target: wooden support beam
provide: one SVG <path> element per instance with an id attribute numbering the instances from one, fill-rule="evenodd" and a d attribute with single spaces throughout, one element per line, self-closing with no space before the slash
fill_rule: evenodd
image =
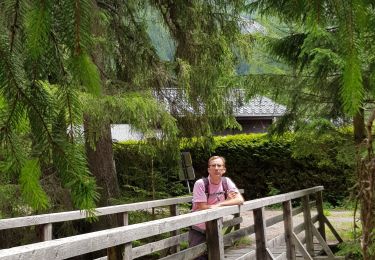
<path id="1" fill-rule="evenodd" d="M 256 259 L 259 260 L 267 260 L 268 258 L 266 243 L 266 224 L 264 214 L 264 207 L 260 207 L 262 208 L 255 209 L 253 210 L 254 220 L 255 233 L 256 243 Z"/>
<path id="2" fill-rule="evenodd" d="M 170 205 L 170 215 L 173 216 L 178 216 L 179 214 L 178 209 L 178 205 L 176 204 L 172 204 L 174 205 Z M 180 246 L 179 244 L 170 248 L 170 252 L 171 254 L 176 253 L 180 251 Z M 171 231 L 170 234 L 172 237 L 180 234 L 180 230 L 176 229 L 178 230 Z"/>
<path id="3" fill-rule="evenodd" d="M 124 244 L 124 251 L 122 256 L 122 260 L 131 260 L 133 259 L 132 254 L 132 244 L 131 242 Z"/>
<path id="4" fill-rule="evenodd" d="M 298 250 L 302 255 L 304 259 L 311 260 L 313 260 L 312 256 L 309 253 L 303 245 L 295 233 L 293 231 L 292 236 L 292 238 Z"/>
<path id="5" fill-rule="evenodd" d="M 323 204 L 323 196 L 322 191 L 318 191 L 317 193 L 316 191 L 316 206 L 318 214 L 319 227 L 318 229 L 323 239 L 326 240 L 325 225 L 324 219 Z"/>
<path id="6" fill-rule="evenodd" d="M 222 222 L 223 222 L 222 218 L 218 218 L 220 219 L 216 219 L 206 222 L 206 237 L 208 253 L 208 259 L 211 260 L 223 260 L 224 258 L 224 246 L 222 230 Z"/>
<path id="7" fill-rule="evenodd" d="M 266 248 L 267 255 L 267 259 L 270 260 L 275 260 L 275 258 L 269 248 Z"/>
<path id="8" fill-rule="evenodd" d="M 317 239 L 320 244 L 323 248 L 323 249 L 329 257 L 334 258 L 334 254 L 333 253 L 329 247 L 325 240 L 321 235 L 320 233 L 315 226 L 311 223 L 311 225 L 312 231 L 314 235 Z"/>
<path id="9" fill-rule="evenodd" d="M 130 247 L 130 251 L 125 251 L 129 249 L 126 249 L 126 245 L 118 245 L 118 246 L 107 248 L 107 259 L 110 260 L 128 259 L 132 259 L 132 254 L 131 249 Z M 128 212 L 122 212 L 124 213 L 120 213 L 116 214 L 118 226 L 127 226 L 129 223 L 128 216 Z M 131 247 L 131 242 L 130 245 Z"/>
<path id="10" fill-rule="evenodd" d="M 240 218 L 240 213 L 235 213 L 234 216 L 234 218 L 237 218 L 242 220 L 241 216 Z M 239 230 L 240 228 L 240 223 L 239 223 L 234 226 L 234 230 Z"/>
<path id="11" fill-rule="evenodd" d="M 309 203 L 309 196 L 307 195 L 302 198 L 303 213 L 304 219 L 305 234 L 306 248 L 310 256 L 314 256 L 313 233 L 312 235 L 311 227 L 310 222 L 311 224 L 311 213 Z"/>
<path id="12" fill-rule="evenodd" d="M 52 223 L 45 223 L 47 224 L 40 225 L 36 227 L 37 236 L 38 236 L 40 241 L 47 241 L 52 240 Z"/>
<path id="13" fill-rule="evenodd" d="M 337 232 L 326 216 L 322 216 L 324 217 L 324 221 L 327 225 L 339 243 L 342 243 L 343 241 L 343 240 Z"/>
<path id="14" fill-rule="evenodd" d="M 289 200 L 282 203 L 283 207 L 284 228 L 285 230 L 285 238 L 287 253 L 286 251 L 287 259 L 294 260 L 296 259 L 295 246 L 293 239 L 292 240 L 293 234 L 293 229 L 292 210 L 291 201 Z"/>

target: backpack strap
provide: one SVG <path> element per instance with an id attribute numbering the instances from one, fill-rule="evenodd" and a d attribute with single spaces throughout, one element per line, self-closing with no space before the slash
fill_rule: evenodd
<path id="1" fill-rule="evenodd" d="M 207 197 L 207 201 L 210 193 L 209 192 L 209 182 L 208 178 L 204 177 L 202 178 L 204 183 L 205 189 L 205 193 Z"/>
<path id="2" fill-rule="evenodd" d="M 225 198 L 225 200 L 227 199 L 228 183 L 227 177 L 222 177 L 222 186 Z M 205 193 L 207 197 L 208 200 L 208 198 L 210 193 L 209 190 L 209 181 L 207 177 L 204 177 L 202 178 L 204 183 L 205 189 Z"/>
<path id="3" fill-rule="evenodd" d="M 225 199 L 225 200 L 227 199 L 228 183 L 227 177 L 222 177 L 222 185 L 224 193 Z"/>

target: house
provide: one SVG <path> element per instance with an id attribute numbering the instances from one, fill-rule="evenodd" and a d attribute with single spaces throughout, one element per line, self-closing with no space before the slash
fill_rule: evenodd
<path id="1" fill-rule="evenodd" d="M 286 111 L 286 107 L 276 103 L 269 98 L 264 96 L 256 96 L 248 101 L 245 101 L 244 96 L 244 90 L 235 90 L 232 97 L 234 105 L 234 115 L 238 123 L 242 126 L 242 130 L 232 129 L 225 130 L 216 134 L 223 135 L 245 133 L 260 133 L 267 132 L 267 128 L 280 117 L 284 115 Z M 164 90 L 162 98 L 157 96 L 160 102 L 164 102 L 169 111 L 177 113 L 182 109 L 192 110 L 190 109 L 186 101 L 180 93 L 177 93 L 177 89 L 169 89 Z M 143 135 L 135 130 L 132 130 L 130 124 L 112 124 L 111 127 L 112 139 L 117 142 L 132 140 L 140 140 L 144 138 Z M 174 105 L 178 102 L 179 106 Z"/>
<path id="2" fill-rule="evenodd" d="M 234 109 L 234 115 L 238 123 L 242 126 L 242 130 L 237 129 L 224 131 L 225 134 L 252 133 L 260 133 L 267 132 L 267 128 L 280 117 L 284 115 L 286 111 L 286 107 L 282 105 L 276 103 L 269 98 L 264 96 L 257 96 L 248 101 L 243 103 Z"/>

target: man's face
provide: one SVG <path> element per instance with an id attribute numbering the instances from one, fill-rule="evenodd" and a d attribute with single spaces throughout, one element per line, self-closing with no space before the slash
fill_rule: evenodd
<path id="1" fill-rule="evenodd" d="M 226 169 L 222 160 L 223 159 L 217 158 L 219 159 L 215 159 L 209 162 L 208 169 L 209 176 L 212 178 L 217 178 L 222 176 L 226 171 Z"/>

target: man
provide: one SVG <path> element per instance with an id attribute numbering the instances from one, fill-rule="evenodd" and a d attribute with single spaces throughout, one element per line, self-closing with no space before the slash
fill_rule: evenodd
<path id="1" fill-rule="evenodd" d="M 225 158 L 220 156 L 214 156 L 208 159 L 208 188 L 205 183 L 204 179 L 200 179 L 195 182 L 193 190 L 193 204 L 192 211 L 196 211 L 221 207 L 223 206 L 238 205 L 242 204 L 244 200 L 238 189 L 232 180 L 222 177 L 226 171 Z M 201 223 L 191 227 L 189 234 L 189 246 L 191 247 L 202 243 L 206 240 L 205 229 L 205 223 Z M 202 256 L 195 259 L 207 259 L 207 256 Z M 207 187 L 209 191 L 205 191 Z"/>

